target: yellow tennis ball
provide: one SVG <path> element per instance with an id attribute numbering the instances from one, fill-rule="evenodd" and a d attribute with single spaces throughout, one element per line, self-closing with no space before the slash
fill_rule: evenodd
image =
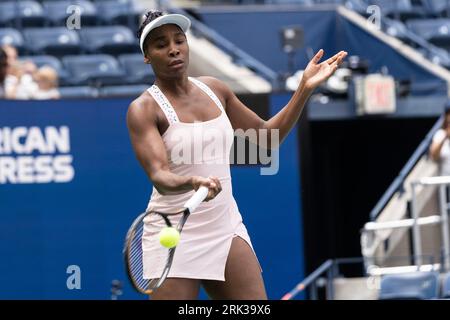
<path id="1" fill-rule="evenodd" d="M 160 231 L 159 236 L 159 240 L 161 245 L 168 248 L 172 248 L 176 246 L 179 242 L 180 236 L 179 232 L 173 227 L 165 227 Z"/>

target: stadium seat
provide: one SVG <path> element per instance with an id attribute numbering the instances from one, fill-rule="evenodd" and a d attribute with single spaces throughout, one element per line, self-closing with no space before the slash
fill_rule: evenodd
<path id="1" fill-rule="evenodd" d="M 93 98 L 98 96 L 98 90 L 94 88 L 87 86 L 74 86 L 72 87 L 62 87 L 58 88 L 59 92 L 60 92 L 61 98 Z"/>
<path id="2" fill-rule="evenodd" d="M 398 0 L 394 1 L 390 0 L 370 0 L 368 4 L 376 5 L 382 8 L 382 14 L 391 17 L 397 17 L 401 19 L 401 20 L 405 20 L 414 18 L 425 17 L 424 8 L 419 7 L 412 6 L 411 0 Z"/>
<path id="3" fill-rule="evenodd" d="M 229 2 L 232 4 L 265 4 L 267 0 L 230 0 Z M 223 4 L 223 1 L 221 0 L 213 0 L 210 2 L 218 4 Z"/>
<path id="4" fill-rule="evenodd" d="M 313 2 L 316 4 L 342 4 L 346 1 L 344 0 L 314 0 Z"/>
<path id="5" fill-rule="evenodd" d="M 344 2 L 344 6 L 349 9 L 359 13 L 360 14 L 366 16 L 370 14 L 367 11 L 367 4 L 363 1 L 365 0 L 347 0 Z"/>
<path id="6" fill-rule="evenodd" d="M 446 48 L 450 48 L 450 19 L 440 18 L 442 19 L 417 19 L 411 20 L 407 22 L 407 26 L 415 33 L 422 37 L 428 41 L 438 46 Z"/>
<path id="7" fill-rule="evenodd" d="M 313 0 L 266 0 L 266 4 L 297 4 L 309 6 L 315 5 Z"/>
<path id="8" fill-rule="evenodd" d="M 42 6 L 38 2 L 30 0 L 25 0 L 23 1 L 12 1 L 0 2 L 0 25 L 11 26 L 23 26 L 27 27 L 34 26 L 40 26 L 44 25 L 45 19 L 45 15 Z"/>
<path id="9" fill-rule="evenodd" d="M 108 85 L 123 84 L 125 75 L 125 72 L 121 69 L 117 60 L 113 56 L 102 54 L 96 55 L 67 56 L 63 58 L 63 64 L 70 74 L 71 78 L 69 82 L 73 85 L 90 85 L 98 87 L 104 85 Z"/>
<path id="10" fill-rule="evenodd" d="M 0 29 L 0 45 L 9 45 L 13 46 L 20 52 L 22 52 L 24 47 L 24 40 L 22 35 L 18 30 L 11 28 L 4 28 Z"/>
<path id="11" fill-rule="evenodd" d="M 45 65 L 52 67 L 54 69 L 59 72 L 59 71 L 63 70 L 62 64 L 61 64 L 60 60 L 53 56 L 47 55 L 40 55 L 38 56 L 24 56 L 20 57 L 20 60 L 23 61 L 31 60 L 37 67 L 41 67 Z"/>
<path id="12" fill-rule="evenodd" d="M 450 273 L 448 273 L 444 276 L 442 284 L 442 292 L 441 297 L 445 299 L 450 299 Z"/>
<path id="13" fill-rule="evenodd" d="M 383 25 L 383 30 L 389 35 L 397 38 L 402 41 L 406 42 L 409 40 L 407 36 L 408 30 L 408 29 L 405 24 L 400 21 L 396 20 L 389 19 L 385 19 Z"/>
<path id="14" fill-rule="evenodd" d="M 47 19 L 50 23 L 50 24 L 58 26 L 65 25 L 67 20 L 69 16 L 76 12 L 72 11 L 67 12 L 68 8 L 72 5 L 77 5 L 80 9 L 80 21 L 81 25 L 93 25 L 97 24 L 97 9 L 95 5 L 91 2 L 87 0 L 63 0 L 57 1 L 47 0 L 43 2 L 43 6 L 46 13 Z"/>
<path id="15" fill-rule="evenodd" d="M 449 6 L 448 0 L 423 0 L 424 4 L 425 7 L 428 13 L 437 17 L 447 15 L 448 17 L 448 9 L 449 11 L 448 4 Z"/>
<path id="16" fill-rule="evenodd" d="M 24 30 L 23 32 L 27 48 L 32 54 L 50 54 L 58 56 L 62 55 L 79 53 L 81 51 L 79 35 L 75 31 L 69 30 L 65 27 L 55 27 L 53 28 L 29 28 Z"/>
<path id="17" fill-rule="evenodd" d="M 131 31 L 131 30 L 124 26 L 102 26 L 100 27 L 85 27 L 80 30 L 80 34 L 84 48 L 89 52 L 94 53 L 102 53 L 115 54 L 131 52 L 140 52 L 138 41 Z"/>
<path id="18" fill-rule="evenodd" d="M 438 64 L 448 69 L 450 69 L 450 55 L 447 51 L 447 50 L 439 48 L 437 48 L 432 51 L 428 52 L 427 55 L 428 59 L 432 61 L 433 63 Z"/>
<path id="19" fill-rule="evenodd" d="M 410 272 L 410 273 L 386 275 L 381 278 L 381 286 L 379 295 L 379 299 L 383 300 L 410 299 L 417 300 L 433 299 L 438 298 L 439 284 L 439 275 L 435 272 Z"/>
<path id="20" fill-rule="evenodd" d="M 142 83 L 149 84 L 153 83 L 155 79 L 155 75 L 150 65 L 144 65 L 143 58 L 142 54 L 123 54 L 118 57 L 118 59 L 126 73 L 127 74 L 126 78 L 126 82 L 131 84 Z"/>
<path id="21" fill-rule="evenodd" d="M 150 87 L 147 85 L 125 85 L 123 86 L 106 86 L 100 89 L 100 96 L 103 97 L 136 97 L 140 95 L 142 93 Z"/>
<path id="22" fill-rule="evenodd" d="M 134 1 L 130 0 L 102 0 L 95 2 L 96 4 L 99 17 L 103 24 L 111 25 L 112 24 L 118 24 L 131 26 L 137 26 L 139 22 L 139 18 L 141 13 L 136 6 Z"/>
<path id="23" fill-rule="evenodd" d="M 347 8 L 356 12 L 362 15 L 368 15 L 368 13 L 366 12 L 368 5 L 364 0 L 265 0 L 274 3 L 281 3 L 279 4 L 288 3 L 294 3 L 306 5 L 311 6 L 317 4 L 328 4 L 343 5 Z"/>

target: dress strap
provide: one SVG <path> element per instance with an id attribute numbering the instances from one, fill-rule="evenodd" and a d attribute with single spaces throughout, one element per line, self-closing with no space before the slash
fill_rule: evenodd
<path id="1" fill-rule="evenodd" d="M 164 113 L 169 123 L 169 125 L 175 123 L 179 122 L 178 116 L 177 115 L 174 109 L 168 99 L 156 85 L 152 85 L 151 87 L 146 90 L 152 95 L 152 96 L 155 100 Z"/>
<path id="2" fill-rule="evenodd" d="M 204 83 L 194 78 L 190 77 L 189 76 L 189 80 L 193 82 L 195 84 L 211 98 L 215 103 L 220 110 L 224 113 L 225 113 L 225 111 L 220 101 L 213 91 Z"/>

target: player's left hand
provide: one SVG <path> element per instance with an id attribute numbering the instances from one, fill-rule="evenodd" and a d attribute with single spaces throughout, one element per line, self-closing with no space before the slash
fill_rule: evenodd
<path id="1" fill-rule="evenodd" d="M 330 58 L 320 63 L 319 62 L 323 55 L 325 50 L 320 49 L 308 64 L 303 73 L 301 84 L 305 86 L 306 89 L 313 90 L 319 86 L 323 82 L 329 78 L 337 69 L 341 64 L 343 60 L 347 55 L 347 51 L 341 51 Z"/>

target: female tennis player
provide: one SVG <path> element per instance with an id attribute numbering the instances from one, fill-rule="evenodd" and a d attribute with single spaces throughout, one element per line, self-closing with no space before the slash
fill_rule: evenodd
<path id="1" fill-rule="evenodd" d="M 145 63 L 151 64 L 156 76 L 155 83 L 130 104 L 127 116 L 127 123 L 132 144 L 136 155 L 154 187 L 147 210 L 170 211 L 175 207 L 181 207 L 201 185 L 210 189 L 207 198 L 187 220 L 174 256 L 172 267 L 166 280 L 152 295 L 151 299 L 196 299 L 201 285 L 212 299 L 248 299 L 263 300 L 267 299 L 260 266 L 233 195 L 229 164 L 229 157 L 233 139 L 233 129 L 259 129 L 278 130 L 281 142 L 296 123 L 309 96 L 317 86 L 331 76 L 348 53 L 342 51 L 325 61 L 320 63 L 324 50 L 319 51 L 306 67 L 300 85 L 286 106 L 269 120 L 265 121 L 240 102 L 230 88 L 220 80 L 210 77 L 190 78 L 187 74 L 189 59 L 189 49 L 185 33 L 190 26 L 190 20 L 186 16 L 175 14 L 163 14 L 158 11 L 150 11 L 137 32 Z M 143 236 L 143 249 L 144 278 L 152 279 L 158 272 L 153 269 L 151 261 L 159 253 L 153 242 Z M 198 132 L 215 133 L 209 136 Z"/>

